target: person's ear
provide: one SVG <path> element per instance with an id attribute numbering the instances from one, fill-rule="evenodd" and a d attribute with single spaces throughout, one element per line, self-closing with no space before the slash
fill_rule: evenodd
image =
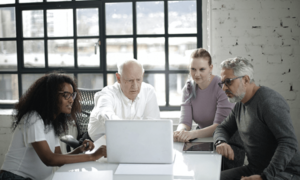
<path id="1" fill-rule="evenodd" d="M 250 84 L 250 77 L 247 75 L 246 74 L 243 78 L 246 86 L 246 84 Z"/>
<path id="2" fill-rule="evenodd" d="M 116 76 L 118 83 L 121 83 L 121 75 L 118 73 L 116 73 Z"/>
<path id="3" fill-rule="evenodd" d="M 213 64 L 211 64 L 210 67 L 211 73 L 213 69 Z"/>

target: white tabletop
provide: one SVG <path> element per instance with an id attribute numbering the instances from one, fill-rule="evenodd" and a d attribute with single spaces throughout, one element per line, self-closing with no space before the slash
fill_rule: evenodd
<path id="1" fill-rule="evenodd" d="M 182 152 L 183 143 L 174 142 L 174 151 L 176 154 L 175 160 L 173 164 L 173 175 L 120 175 L 115 174 L 116 169 L 117 169 L 119 164 L 108 163 L 106 158 L 103 157 L 96 161 L 90 162 L 78 163 L 65 165 L 59 168 L 56 172 L 76 172 L 99 171 L 112 171 L 114 180 L 165 180 L 192 179 L 199 180 L 197 179 L 214 180 L 220 180 L 221 159 L 221 155 L 216 153 L 204 154 L 187 154 Z M 105 138 L 103 137 L 95 142 L 95 147 L 99 147 L 104 144 L 106 144 Z M 195 141 L 202 141 L 207 142 L 212 141 L 212 138 L 202 138 Z"/>

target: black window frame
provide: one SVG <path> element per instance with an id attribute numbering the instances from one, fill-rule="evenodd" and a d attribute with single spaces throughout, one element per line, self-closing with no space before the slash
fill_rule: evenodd
<path id="1" fill-rule="evenodd" d="M 179 111 L 181 106 L 171 106 L 169 103 L 170 98 L 169 87 L 169 74 L 185 74 L 189 73 L 189 69 L 183 70 L 169 70 L 169 37 L 196 37 L 197 41 L 197 48 L 202 47 L 203 44 L 202 39 L 202 0 L 196 0 L 197 24 L 197 33 L 191 34 L 168 34 L 168 0 L 101 0 L 79 1 L 49 2 L 44 1 L 37 3 L 19 3 L 19 0 L 16 0 L 15 4 L 0 5 L 0 8 L 5 7 L 15 7 L 16 34 L 16 38 L 0 38 L 0 41 L 16 40 L 17 46 L 17 71 L 0 71 L 0 74 L 17 74 L 18 78 L 18 87 L 19 99 L 22 94 L 22 74 L 44 74 L 56 70 L 74 74 L 74 77 L 77 79 L 79 73 L 99 73 L 103 74 L 103 87 L 107 86 L 107 74 L 115 73 L 117 71 L 111 71 L 106 69 L 106 39 L 113 38 L 133 38 L 133 57 L 137 60 L 137 38 L 144 37 L 165 37 L 165 70 L 145 70 L 145 74 L 154 74 L 156 73 L 165 75 L 165 90 L 166 106 L 160 106 L 160 111 Z M 159 1 L 164 2 L 164 30 L 165 28 L 164 34 L 137 34 L 136 13 L 136 2 L 150 2 L 152 1 Z M 105 10 L 105 3 L 121 3 L 123 2 L 132 2 L 133 34 L 129 35 L 106 35 Z M 67 67 L 61 68 L 48 66 L 48 55 L 47 40 L 50 39 L 74 39 L 74 67 Z M 73 36 L 63 37 L 47 37 L 47 23 L 46 18 L 47 14 L 46 10 L 50 9 L 73 9 Z M 88 38 L 97 38 L 101 41 L 100 52 L 100 67 L 82 67 L 78 68 L 77 59 L 77 46 L 76 39 L 86 39 Z M 95 8 L 99 7 L 99 36 L 77 36 L 76 17 L 76 8 Z M 45 49 L 45 68 L 25 68 L 23 58 L 23 40 L 44 40 Z M 44 31 L 45 35 L 44 37 L 24 38 L 22 30 L 22 10 L 44 10 Z M 6 109 L 9 108 L 13 108 L 14 104 L 0 104 L 0 108 Z"/>

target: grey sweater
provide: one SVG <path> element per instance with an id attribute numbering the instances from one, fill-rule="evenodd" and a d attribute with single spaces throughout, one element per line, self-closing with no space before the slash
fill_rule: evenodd
<path id="1" fill-rule="evenodd" d="M 228 142 L 229 139 L 234 132 L 238 131 L 243 142 L 249 163 L 248 167 L 252 170 L 253 174 L 264 174 L 268 180 L 275 178 L 276 173 L 284 171 L 294 174 L 300 175 L 300 154 L 298 149 L 298 145 L 291 119 L 290 114 L 289 106 L 281 95 L 272 89 L 265 87 L 260 87 L 252 98 L 244 104 L 240 102 L 236 104 L 229 116 L 216 129 L 214 135 L 214 141 L 221 140 Z"/>

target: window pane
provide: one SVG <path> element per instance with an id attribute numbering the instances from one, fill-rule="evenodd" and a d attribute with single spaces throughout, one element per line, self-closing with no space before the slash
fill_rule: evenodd
<path id="1" fill-rule="evenodd" d="M 94 36 L 99 35 L 99 28 L 98 9 L 94 8 L 95 9 L 77 9 L 77 35 L 80 36 Z"/>
<path id="2" fill-rule="evenodd" d="M 182 89 L 184 86 L 188 78 L 188 74 L 170 74 L 169 77 L 169 104 L 171 105 L 175 105 L 179 106 L 181 104 L 182 98 Z"/>
<path id="3" fill-rule="evenodd" d="M 132 4 L 131 2 L 129 3 L 107 3 L 105 4 L 106 14 L 106 34 L 109 35 L 128 34 L 133 34 L 132 15 Z"/>
<path id="4" fill-rule="evenodd" d="M 158 105 L 163 106 L 167 105 L 165 99 L 166 101 L 165 82 L 165 75 L 163 74 L 144 74 L 144 79 L 143 81 L 150 84 L 155 88 L 157 99 Z"/>
<path id="5" fill-rule="evenodd" d="M 137 38 L 137 59 L 143 63 L 145 71 L 146 70 L 160 70 L 165 69 L 165 38 Z"/>
<path id="6" fill-rule="evenodd" d="M 15 3 L 15 0 L 1 0 L 0 4 L 10 4 Z"/>
<path id="7" fill-rule="evenodd" d="M 51 37 L 56 36 L 54 37 L 69 36 L 73 36 L 73 14 L 72 9 L 64 9 L 62 10 L 47 10 L 47 28 L 48 36 Z"/>
<path id="8" fill-rule="evenodd" d="M 169 38 L 169 68 L 172 70 L 186 70 L 190 69 L 188 68 L 190 61 L 190 56 L 193 50 L 197 48 L 197 41 L 196 37 L 180 37 L 178 38 Z"/>
<path id="9" fill-rule="evenodd" d="M 94 89 L 98 89 L 103 88 L 103 74 L 78 74 L 78 86 L 79 88 Z"/>
<path id="10" fill-rule="evenodd" d="M 23 37 L 44 37 L 44 29 L 43 14 L 43 10 L 33 10 L 31 11 L 24 11 L 22 12 L 23 24 Z"/>
<path id="11" fill-rule="evenodd" d="M 7 7 L 3 8 L 0 8 L 0 38 L 15 37 L 16 37 L 15 12 L 15 8 L 13 7 Z"/>
<path id="12" fill-rule="evenodd" d="M 43 0 L 19 0 L 19 3 L 24 3 L 37 2 L 43 2 Z"/>
<path id="13" fill-rule="evenodd" d="M 118 39 L 112 38 L 108 38 L 110 39 L 106 39 L 107 57 L 107 70 L 117 70 L 117 62 L 121 60 L 129 59 L 133 59 L 133 39 L 131 38 L 124 38 L 120 39 L 119 37 Z"/>
<path id="14" fill-rule="evenodd" d="M 78 61 L 78 66 L 81 67 L 100 67 L 100 47 L 98 44 L 98 39 L 78 39 L 77 42 Z"/>
<path id="15" fill-rule="evenodd" d="M 29 40 L 23 42 L 24 54 L 24 66 L 27 67 L 31 68 L 34 67 L 45 67 L 45 62 L 44 45 L 44 41 L 42 40 Z"/>
<path id="16" fill-rule="evenodd" d="M 137 2 L 136 8 L 137 14 L 137 34 L 164 34 L 164 2 L 160 2 L 156 1 L 157 2 Z"/>
<path id="17" fill-rule="evenodd" d="M 116 81 L 117 83 L 116 75 L 114 74 L 107 74 L 107 85 L 113 85 Z"/>
<path id="18" fill-rule="evenodd" d="M 18 90 L 18 76 L 15 74 L 0 74 L 0 100 L 17 100 L 19 99 Z"/>
<path id="19" fill-rule="evenodd" d="M 168 27 L 169 33 L 175 34 L 179 34 L 184 33 L 184 34 L 189 33 L 197 33 L 197 18 L 196 5 L 196 1 L 194 0 L 190 0 L 192 1 L 169 1 L 168 4 L 168 23 L 169 21 Z"/>
<path id="20" fill-rule="evenodd" d="M 17 62 L 16 45 L 16 41 L 0 41 L 0 71 L 13 71 L 17 70 Z"/>
<path id="21" fill-rule="evenodd" d="M 74 45 L 73 40 L 48 40 L 48 60 L 49 66 L 56 67 L 66 67 L 70 66 L 74 67 Z"/>
<path id="22" fill-rule="evenodd" d="M 44 75 L 45 74 L 22 74 L 22 94 L 24 94 L 28 89 L 36 80 Z"/>

